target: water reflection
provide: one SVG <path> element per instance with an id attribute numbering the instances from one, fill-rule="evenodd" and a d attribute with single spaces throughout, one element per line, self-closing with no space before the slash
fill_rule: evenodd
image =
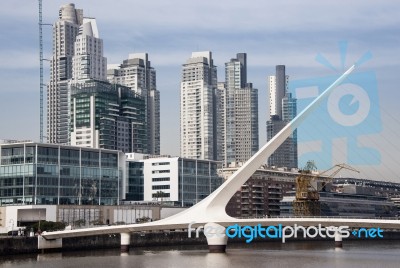
<path id="1" fill-rule="evenodd" d="M 58 253 L 51 253 L 37 254 L 37 260 L 38 262 L 43 261 L 54 259 L 61 259 L 63 258 L 63 254 L 60 252 L 56 252 Z"/>
<path id="2" fill-rule="evenodd" d="M 0 259 L 0 267 L 109 267 L 187 267 L 191 268 L 202 267 L 214 267 L 223 268 L 268 266 L 273 267 L 399 267 L 400 257 L 400 241 L 346 241 L 343 248 L 335 248 L 333 241 L 289 242 L 285 244 L 275 243 L 229 244 L 225 254 L 208 253 L 207 246 L 161 247 L 132 249 L 129 253 L 120 253 L 119 249 L 84 251 L 56 253 L 6 256 Z"/>

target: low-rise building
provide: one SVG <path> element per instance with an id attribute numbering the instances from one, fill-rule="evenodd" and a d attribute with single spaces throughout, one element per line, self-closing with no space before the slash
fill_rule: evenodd
<path id="1" fill-rule="evenodd" d="M 64 204 L 83 205 L 117 205 L 124 195 L 122 184 L 125 165 L 124 154 L 118 151 L 111 150 L 86 148 L 71 146 L 30 142 L 0 144 L 0 206 L 9 205 L 60 205 Z"/>
<path id="2" fill-rule="evenodd" d="M 280 202 L 284 193 L 291 191 L 295 188 L 295 179 L 299 174 L 297 170 L 289 171 L 282 169 L 271 169 L 264 167 L 260 167 L 249 179 L 235 194 L 228 203 L 226 210 L 228 214 L 233 217 L 241 217 L 246 218 L 272 216 L 277 216 L 280 212 Z M 234 173 L 239 168 L 237 167 L 221 168 L 220 173 L 226 179 Z"/>
<path id="3" fill-rule="evenodd" d="M 364 218 L 387 217 L 396 217 L 397 213 L 397 209 L 396 205 L 385 197 L 372 195 L 329 192 L 319 192 L 320 197 L 319 199 L 321 210 L 321 216 L 340 217 L 357 217 Z M 295 192 L 290 192 L 285 195 L 280 203 L 281 211 L 281 216 L 294 216 L 293 207 L 293 202 L 295 199 Z"/>
<path id="4" fill-rule="evenodd" d="M 104 225 L 123 224 L 133 224 L 142 221 L 155 221 L 175 214 L 182 211 L 184 208 L 166 206 L 162 206 L 157 202 L 125 202 L 125 204 L 117 206 L 81 205 L 20 205 L 0 206 L 0 234 L 12 231 L 18 231 L 20 228 L 30 226 L 41 221 L 62 222 L 74 229 L 79 228 L 85 228 Z"/>
<path id="5" fill-rule="evenodd" d="M 210 160 L 190 159 L 178 157 L 164 156 L 152 156 L 132 153 L 127 155 L 127 169 L 128 175 L 126 185 L 127 190 L 126 195 L 126 200 L 145 201 L 152 201 L 157 200 L 163 202 L 174 202 L 182 206 L 192 206 L 206 197 L 222 184 L 222 178 L 218 176 L 217 169 L 218 162 Z"/>

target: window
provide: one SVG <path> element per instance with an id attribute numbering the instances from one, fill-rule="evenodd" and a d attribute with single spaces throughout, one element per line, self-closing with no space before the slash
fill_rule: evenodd
<path id="1" fill-rule="evenodd" d="M 152 190 L 159 190 L 170 189 L 170 185 L 153 185 L 152 188 Z"/>
<path id="2" fill-rule="evenodd" d="M 152 166 L 164 165 L 168 165 L 171 163 L 167 162 L 158 162 L 156 163 L 152 163 Z"/>
<path id="3" fill-rule="evenodd" d="M 170 178 L 168 177 L 163 177 L 159 178 L 152 178 L 152 182 L 159 182 L 166 181 L 170 181 Z"/>
<path id="4" fill-rule="evenodd" d="M 154 170 L 153 169 L 152 174 L 165 173 L 170 173 L 170 170 Z"/>
<path id="5" fill-rule="evenodd" d="M 170 193 L 165 193 L 162 192 L 158 193 L 153 193 L 152 196 L 153 198 L 157 198 L 170 197 Z"/>

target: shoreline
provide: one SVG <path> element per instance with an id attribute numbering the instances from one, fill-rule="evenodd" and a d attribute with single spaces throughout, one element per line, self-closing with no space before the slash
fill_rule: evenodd
<path id="1" fill-rule="evenodd" d="M 43 250 L 38 249 L 38 237 L 0 237 L 0 256 L 4 256 L 24 254 L 31 254 L 53 252 L 63 252 L 91 250 L 120 248 L 120 234 L 107 234 L 109 235 L 88 236 L 84 237 L 64 238 L 62 242 L 62 248 L 49 249 Z M 133 233 L 131 236 L 130 248 L 148 248 L 170 246 L 204 245 L 206 248 L 207 244 L 206 237 L 202 234 L 198 239 L 193 232 L 189 239 L 187 231 L 175 231 L 173 232 L 161 232 Z M 386 240 L 400 240 L 400 231 L 386 231 L 383 238 L 376 239 L 370 238 L 357 238 L 351 236 L 343 240 L 343 244 L 347 241 L 364 240 L 375 240 L 379 241 Z M 256 238 L 250 243 L 246 243 L 244 238 L 229 238 L 228 243 L 228 249 L 230 243 L 247 245 L 253 243 L 281 243 L 281 239 L 260 238 Z M 334 239 L 318 237 L 314 238 L 307 238 L 299 237 L 287 239 L 286 243 L 301 241 L 331 241 L 334 248 Z"/>

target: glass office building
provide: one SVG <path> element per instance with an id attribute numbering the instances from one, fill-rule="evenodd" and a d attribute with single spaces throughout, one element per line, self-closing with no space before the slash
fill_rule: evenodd
<path id="1" fill-rule="evenodd" d="M 69 146 L 28 142 L 21 143 L 0 144 L 0 205 L 23 204 L 40 204 L 113 205 L 118 204 L 121 194 L 122 170 L 124 159 L 122 152 L 103 149 L 84 148 Z"/>
<path id="2" fill-rule="evenodd" d="M 126 162 L 127 167 L 127 171 L 128 177 L 126 185 L 126 199 L 124 200 L 131 201 L 143 201 L 144 199 L 144 175 L 143 171 L 144 167 L 144 162 Z"/>
<path id="3" fill-rule="evenodd" d="M 71 144 L 84 147 L 101 148 L 129 152 L 148 153 L 148 137 L 146 134 L 145 109 L 145 102 L 143 98 L 128 87 L 95 80 L 90 80 L 82 82 L 70 84 L 71 90 Z"/>
<path id="4" fill-rule="evenodd" d="M 192 206 L 204 199 L 220 186 L 223 182 L 223 178 L 218 175 L 217 169 L 218 163 L 215 161 L 199 160 L 180 158 L 177 159 L 178 175 L 178 201 L 183 206 Z"/>

